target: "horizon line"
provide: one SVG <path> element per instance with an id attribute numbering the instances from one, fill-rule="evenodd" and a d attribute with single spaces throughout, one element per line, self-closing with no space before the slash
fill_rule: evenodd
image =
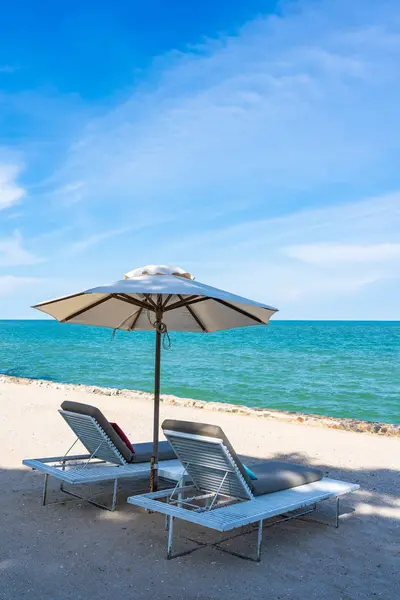
<path id="1" fill-rule="evenodd" d="M 334 322 L 369 323 L 400 323 L 400 319 L 346 319 L 328 318 L 314 319 L 304 318 L 290 319 L 274 318 L 269 321 L 269 324 L 276 322 Z M 20 321 L 35 322 L 52 322 L 64 325 L 82 325 L 78 323 L 61 323 L 53 318 L 21 318 L 15 317 L 17 318 L 0 318 L 0 322 Z M 96 327 L 95 325 L 91 325 L 83 324 L 89 326 Z"/>

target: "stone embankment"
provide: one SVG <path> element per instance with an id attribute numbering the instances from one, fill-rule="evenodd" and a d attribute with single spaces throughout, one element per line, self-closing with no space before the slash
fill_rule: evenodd
<path id="1" fill-rule="evenodd" d="M 379 422 L 372 422 L 346 418 L 336 418 L 311 414 L 276 410 L 265 408 L 255 408 L 238 405 L 181 398 L 170 395 L 162 395 L 161 401 L 166 404 L 203 409 L 207 411 L 213 411 L 231 413 L 236 413 L 251 417 L 272 419 L 333 429 L 387 436 L 400 436 L 400 425 L 396 425 Z M 68 384 L 39 380 L 0 375 L 0 383 L 11 383 L 25 385 L 32 385 L 74 391 L 80 391 L 109 396 L 119 396 L 134 399 L 139 397 L 152 399 L 152 394 L 145 392 L 125 389 L 105 388 L 94 386 Z"/>

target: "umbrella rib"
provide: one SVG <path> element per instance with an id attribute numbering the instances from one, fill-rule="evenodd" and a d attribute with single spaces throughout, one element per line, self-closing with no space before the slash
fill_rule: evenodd
<path id="1" fill-rule="evenodd" d="M 164 310 L 165 310 L 167 305 L 173 294 L 169 294 L 166 299 L 162 307 L 163 309 Z"/>
<path id="2" fill-rule="evenodd" d="M 147 310 L 153 310 L 152 306 L 141 301 L 131 297 L 124 294 L 117 294 L 113 296 L 122 301 L 136 306 L 140 308 L 143 308 Z"/>
<path id="3" fill-rule="evenodd" d="M 143 311 L 143 308 L 140 308 L 137 313 L 136 313 L 133 321 L 129 329 L 131 331 L 133 330 L 140 316 Z"/>
<path id="4" fill-rule="evenodd" d="M 135 300 L 128 297 L 122 297 L 116 294 L 110 294 L 105 297 L 79 310 L 65 318 L 60 321 L 63 322 L 67 322 L 94 308 L 100 305 L 108 300 L 112 298 L 122 301 L 126 303 L 132 304 L 140 308 L 150 309 L 151 310 L 150 306 Z"/>
<path id="5" fill-rule="evenodd" d="M 65 296 L 60 299 L 60 298 L 47 301 L 34 305 L 31 307 L 37 309 L 43 306 L 46 306 L 55 303 L 59 302 L 61 300 L 66 300 L 78 297 L 86 294 L 84 293 L 86 292 L 82 292 L 74 294 L 67 296 Z"/>
<path id="6" fill-rule="evenodd" d="M 145 294 L 146 300 L 150 303 L 152 308 L 155 310 L 157 309 L 157 305 L 156 304 L 151 297 L 151 295 L 149 294 Z"/>
<path id="7" fill-rule="evenodd" d="M 207 328 L 204 325 L 201 320 L 189 304 L 185 305 L 185 306 L 192 317 L 201 328 L 203 332 L 207 332 Z M 181 297 L 178 293 L 178 297 L 181 299 L 182 299 L 182 295 Z"/>
<path id="8" fill-rule="evenodd" d="M 96 307 L 100 305 L 108 300 L 113 297 L 113 294 L 108 294 L 108 295 L 89 305 L 73 313 L 67 317 L 61 320 L 60 322 L 63 323 L 67 322 L 86 312 L 91 309 Z"/>
<path id="9" fill-rule="evenodd" d="M 265 325 L 265 324 L 262 320 L 248 312 L 233 305 L 228 302 L 218 298 L 213 297 L 215 298 L 210 298 L 213 300 L 249 318 L 252 320 L 256 321 L 257 323 Z"/>
<path id="10" fill-rule="evenodd" d="M 176 302 L 167 307 L 166 307 L 165 311 L 175 310 L 173 309 L 178 308 L 179 308 L 183 306 L 187 306 L 187 305 L 205 301 L 209 299 L 209 297 L 205 297 L 205 296 L 200 297 L 196 295 L 190 296 L 186 299 L 183 299 L 183 297 L 179 295 L 176 295 L 181 298 L 182 298 L 182 300 L 178 302 Z"/>

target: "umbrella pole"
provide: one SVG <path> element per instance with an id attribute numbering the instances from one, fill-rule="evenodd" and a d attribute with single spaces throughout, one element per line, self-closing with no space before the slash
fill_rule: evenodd
<path id="1" fill-rule="evenodd" d="M 155 364 L 154 393 L 154 407 L 153 430 L 153 455 L 151 459 L 150 480 L 150 492 L 155 492 L 158 488 L 158 456 L 159 434 L 159 420 L 160 398 L 160 373 L 161 351 L 161 333 L 157 327 L 156 332 L 156 341 Z"/>

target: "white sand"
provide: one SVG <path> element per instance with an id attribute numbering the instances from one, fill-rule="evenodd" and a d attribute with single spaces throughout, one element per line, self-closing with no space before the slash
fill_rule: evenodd
<path id="1" fill-rule="evenodd" d="M 73 435 L 56 411 L 65 398 L 96 405 L 123 427 L 134 441 L 149 441 L 152 433 L 152 404 L 140 395 L 134 400 L 90 394 L 86 392 L 3 382 L 0 386 L 1 451 L 0 456 L 1 500 L 0 521 L 0 598 L 72 599 L 145 598 L 199 600 L 260 598 L 264 599 L 321 598 L 331 599 L 378 598 L 392 599 L 400 597 L 400 439 L 319 428 L 233 414 L 206 412 L 201 409 L 162 405 L 161 416 L 216 423 L 222 426 L 238 452 L 258 459 L 278 457 L 322 467 L 329 476 L 359 483 L 362 489 L 344 499 L 340 530 L 306 521 L 294 521 L 275 526 L 265 532 L 262 564 L 256 565 L 207 548 L 186 557 L 171 561 L 165 561 L 166 539 L 161 516 L 147 514 L 124 503 L 130 487 L 121 494 L 118 512 L 111 513 L 77 502 L 41 507 L 42 476 L 21 466 L 22 458 L 63 454 L 73 440 Z M 214 539 L 215 533 L 182 523 L 177 526 L 177 535 Z M 250 552 L 255 541 L 252 535 L 232 541 L 231 549 Z M 318 518 L 333 519 L 333 506 L 325 503 Z M 177 539 L 177 545 L 186 548 L 187 542 Z"/>

